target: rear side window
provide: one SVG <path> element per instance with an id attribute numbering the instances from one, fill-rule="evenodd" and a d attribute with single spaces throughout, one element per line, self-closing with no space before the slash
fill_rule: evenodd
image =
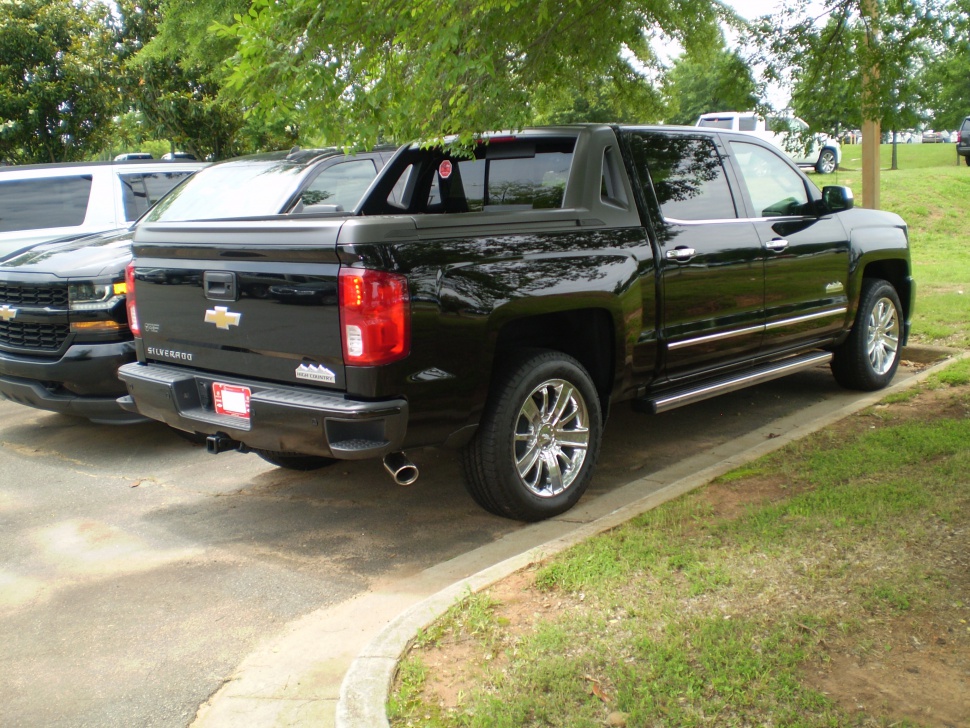
<path id="1" fill-rule="evenodd" d="M 739 117 L 739 131 L 752 132 L 757 130 L 757 119 L 754 117 Z"/>
<path id="2" fill-rule="evenodd" d="M 0 181 L 0 232 L 79 226 L 85 219 L 92 183 L 92 175 L 75 176 L 22 180 Z"/>
<path id="3" fill-rule="evenodd" d="M 126 221 L 134 221 L 142 215 L 177 184 L 192 173 L 188 171 L 177 172 L 125 174 L 120 175 L 122 185 L 125 216 Z"/>
<path id="4" fill-rule="evenodd" d="M 964 119 L 961 129 L 962 132 L 970 131 L 970 117 L 968 117 Z"/>
<path id="5" fill-rule="evenodd" d="M 629 134 L 634 164 L 642 185 L 647 191 L 652 186 L 663 217 L 670 220 L 693 221 L 729 219 L 736 217 L 735 205 L 719 155 L 712 140 L 708 138 L 633 131 Z"/>

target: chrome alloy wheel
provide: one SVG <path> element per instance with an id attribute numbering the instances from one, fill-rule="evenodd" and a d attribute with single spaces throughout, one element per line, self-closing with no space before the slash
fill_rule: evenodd
<path id="1" fill-rule="evenodd" d="M 871 310 L 869 315 L 867 337 L 867 352 L 870 363 L 874 372 L 879 375 L 883 375 L 891 369 L 898 355 L 899 335 L 900 326 L 896 308 L 889 298 L 883 297 L 878 300 Z"/>
<path id="2" fill-rule="evenodd" d="M 590 440 L 588 413 L 586 402 L 577 388 L 567 381 L 553 378 L 537 386 L 525 400 L 516 418 L 514 440 L 514 457 L 516 469 L 523 484 L 535 495 L 546 498 L 556 496 L 567 490 L 578 475 L 586 458 Z"/>

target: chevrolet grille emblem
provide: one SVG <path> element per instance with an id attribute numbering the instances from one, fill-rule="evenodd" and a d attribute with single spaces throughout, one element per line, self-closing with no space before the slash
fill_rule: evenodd
<path id="1" fill-rule="evenodd" d="M 9 305 L 5 304 L 2 306 L 0 306 L 0 317 L 5 323 L 10 321 L 14 319 L 18 313 L 18 309 L 12 308 Z"/>
<path id="2" fill-rule="evenodd" d="M 229 311 L 227 307 L 217 306 L 213 309 L 207 310 L 205 314 L 205 322 L 215 324 L 219 329 L 228 330 L 230 326 L 239 326 L 242 314 Z"/>

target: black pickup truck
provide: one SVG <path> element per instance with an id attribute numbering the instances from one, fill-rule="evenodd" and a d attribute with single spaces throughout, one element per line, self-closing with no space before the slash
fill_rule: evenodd
<path id="1" fill-rule="evenodd" d="M 0 263 L 0 398 L 42 409 L 83 417 L 99 423 L 122 424 L 146 420 L 143 416 L 121 409 L 116 399 L 127 391 L 116 375 L 119 365 L 135 360 L 135 346 L 128 325 L 125 301 L 125 269 L 131 258 L 131 230 L 121 229 L 94 235 L 42 243 L 9 256 Z M 336 149 L 296 150 L 243 157 L 211 165 L 165 196 L 175 181 L 163 190 L 157 181 L 153 191 L 163 199 L 144 218 L 151 221 L 195 219 L 264 213 L 299 214 L 312 209 L 335 210 L 345 205 L 353 206 L 395 150 L 387 149 L 349 156 Z"/>
<path id="2" fill-rule="evenodd" d="M 352 211 L 251 219 L 139 225 L 128 280 L 129 316 L 137 338 L 138 362 L 120 368 L 129 393 L 124 406 L 182 429 L 207 435 L 209 451 L 250 450 L 281 466 L 311 470 L 340 459 L 382 458 L 400 483 L 418 477 L 404 450 L 433 444 L 461 448 L 467 489 L 478 503 L 495 514 L 534 521 L 564 512 L 577 502 L 591 480 L 609 408 L 622 400 L 656 413 L 828 361 L 837 380 L 848 388 L 878 389 L 893 379 L 908 332 L 914 297 L 906 224 L 895 214 L 854 208 L 850 190 L 833 186 L 820 191 L 778 150 L 752 137 L 713 129 L 579 125 L 483 136 L 471 159 L 443 148 L 405 147 L 398 151 Z"/>

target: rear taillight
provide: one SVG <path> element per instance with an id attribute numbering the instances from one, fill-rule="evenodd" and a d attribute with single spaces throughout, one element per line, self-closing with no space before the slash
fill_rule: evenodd
<path id="1" fill-rule="evenodd" d="M 126 294 L 126 304 L 129 326 L 132 333 L 135 337 L 140 337 L 140 323 L 137 315 L 134 265 L 134 261 L 127 265 L 125 272 Z"/>
<path id="2" fill-rule="evenodd" d="M 366 269 L 341 268 L 339 272 L 339 293 L 341 334 L 346 365 L 373 366 L 391 363 L 407 356 L 410 351 L 410 306 L 407 281 L 403 275 Z"/>

